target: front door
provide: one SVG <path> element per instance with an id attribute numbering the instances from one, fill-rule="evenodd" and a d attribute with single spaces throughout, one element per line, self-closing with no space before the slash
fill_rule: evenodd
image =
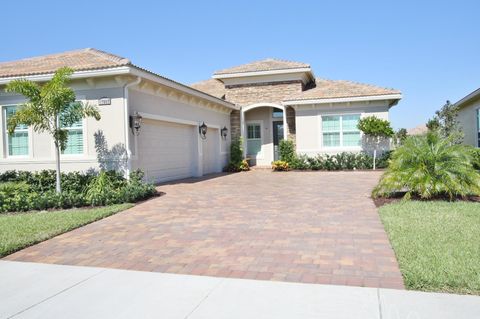
<path id="1" fill-rule="evenodd" d="M 274 121 L 272 125 L 273 130 L 273 134 L 274 154 L 274 161 L 280 160 L 279 159 L 279 143 L 284 137 L 284 126 L 282 121 Z"/>

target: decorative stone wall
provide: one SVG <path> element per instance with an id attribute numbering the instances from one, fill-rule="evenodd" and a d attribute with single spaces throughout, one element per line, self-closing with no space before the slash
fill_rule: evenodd
<path id="1" fill-rule="evenodd" d="M 231 137 L 232 141 L 233 141 L 238 138 L 240 138 L 241 134 L 240 114 L 240 111 L 238 110 L 233 110 L 230 114 L 230 119 Z"/>
<path id="2" fill-rule="evenodd" d="M 290 106 L 286 107 L 287 134 L 287 138 L 295 143 L 296 141 L 296 128 L 295 109 Z"/>
<path id="3" fill-rule="evenodd" d="M 225 96 L 226 100 L 242 106 L 263 102 L 274 103 L 279 103 L 287 97 L 290 97 L 302 92 L 303 86 L 303 82 L 299 80 L 297 81 L 269 82 L 235 85 L 229 85 L 225 86 L 226 90 Z"/>

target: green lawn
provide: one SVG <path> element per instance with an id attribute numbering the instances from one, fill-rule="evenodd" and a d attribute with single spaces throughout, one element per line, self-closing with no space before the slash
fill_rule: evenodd
<path id="1" fill-rule="evenodd" d="M 480 204 L 469 202 L 448 202 L 436 201 L 430 202 L 410 201 L 391 204 L 382 207 L 378 210 L 396 254 L 407 288 L 415 290 L 433 291 L 466 294 L 480 294 Z"/>
<path id="2" fill-rule="evenodd" d="M 32 212 L 11 214 L 0 214 L 0 257 L 10 254 L 16 251 L 39 242 L 46 240 L 60 234 L 124 210 L 133 206 L 133 204 L 118 204 L 104 207 L 85 209 L 74 209 L 59 211 Z"/>

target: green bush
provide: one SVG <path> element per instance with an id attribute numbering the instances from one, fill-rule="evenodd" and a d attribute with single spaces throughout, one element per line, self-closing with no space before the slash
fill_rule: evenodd
<path id="1" fill-rule="evenodd" d="M 232 172 L 247 171 L 250 169 L 248 163 L 243 157 L 242 139 L 236 139 L 231 142 L 230 149 L 230 160 L 228 164 L 225 168 L 224 170 L 228 172 Z"/>
<path id="2" fill-rule="evenodd" d="M 280 160 L 288 163 L 292 163 L 295 160 L 296 156 L 295 146 L 292 140 L 281 140 L 279 144 L 279 154 Z"/>
<path id="3" fill-rule="evenodd" d="M 389 196 L 397 192 L 407 191 L 404 198 L 408 199 L 415 195 L 425 199 L 441 197 L 452 199 L 459 196 L 476 195 L 480 194 L 480 173 L 473 167 L 475 162 L 471 148 L 464 145 L 454 144 L 454 136 L 443 138 L 436 132 L 430 132 L 424 136 L 413 136 L 405 139 L 404 144 L 394 152 L 388 169 L 373 192 L 373 196 L 377 197 L 384 196 Z"/>
<path id="4" fill-rule="evenodd" d="M 331 155 L 327 154 L 323 155 L 318 155 L 314 157 L 310 157 L 304 154 L 298 155 L 289 163 L 289 168 L 297 170 L 351 170 L 358 169 L 363 170 L 372 168 L 373 157 L 365 153 L 359 153 L 344 152 Z M 392 152 L 385 152 L 377 161 L 377 168 L 384 168 L 388 166 L 390 156 Z"/>
<path id="5" fill-rule="evenodd" d="M 62 174 L 63 191 L 59 194 L 55 192 L 55 171 L 48 170 L 33 173 L 20 171 L 8 171 L 0 175 L 0 212 L 7 212 L 52 209 L 105 205 L 128 202 L 135 202 L 146 199 L 156 194 L 155 186 L 143 182 L 144 174 L 139 170 L 132 172 L 128 181 L 121 175 L 114 171 L 106 171 L 99 174 L 74 172 Z"/>

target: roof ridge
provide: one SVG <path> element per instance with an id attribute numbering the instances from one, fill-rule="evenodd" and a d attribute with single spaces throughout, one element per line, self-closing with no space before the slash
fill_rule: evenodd
<path id="1" fill-rule="evenodd" d="M 105 51 L 89 47 L 91 48 L 86 48 L 82 50 L 89 52 L 90 52 L 99 56 L 106 58 L 111 61 L 114 62 L 127 64 L 131 64 L 131 61 L 127 58 L 122 57 Z"/>
<path id="2" fill-rule="evenodd" d="M 374 88 L 378 88 L 382 89 L 400 91 L 398 90 L 390 87 L 386 87 L 374 84 L 361 82 L 357 81 L 349 80 L 338 79 L 338 80 L 322 78 L 317 78 L 315 79 L 333 82 L 344 82 L 359 85 L 368 86 Z"/>

